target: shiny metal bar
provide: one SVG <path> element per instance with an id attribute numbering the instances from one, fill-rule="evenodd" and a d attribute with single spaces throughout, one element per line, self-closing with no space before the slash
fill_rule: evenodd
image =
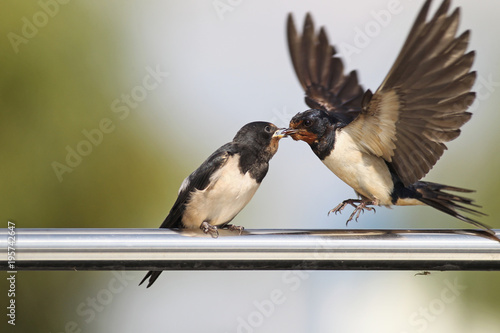
<path id="1" fill-rule="evenodd" d="M 188 233 L 162 229 L 15 229 L 15 240 L 8 237 L 8 229 L 0 229 L 0 269 L 5 270 L 204 270 L 280 270 L 297 269 L 322 270 L 500 270 L 500 243 L 481 230 L 249 230 L 240 235 L 236 232 L 221 230 L 219 238 L 213 238 L 200 232 Z M 495 231 L 500 236 L 500 230 Z"/>

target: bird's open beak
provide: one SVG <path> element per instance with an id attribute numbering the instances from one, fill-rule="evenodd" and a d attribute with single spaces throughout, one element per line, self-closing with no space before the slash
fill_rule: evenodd
<path id="1" fill-rule="evenodd" d="M 285 136 L 294 134 L 298 132 L 298 130 L 290 127 L 288 128 L 283 130 L 283 132 Z"/>
<path id="2" fill-rule="evenodd" d="M 282 138 L 288 136 L 286 135 L 288 134 L 284 133 L 286 129 L 284 128 L 283 128 L 276 130 L 276 131 L 273 135 L 273 136 L 271 137 L 280 139 Z"/>

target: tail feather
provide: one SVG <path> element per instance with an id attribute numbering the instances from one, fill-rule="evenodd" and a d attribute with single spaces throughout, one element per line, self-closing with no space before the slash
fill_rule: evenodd
<path id="1" fill-rule="evenodd" d="M 182 228 L 183 226 L 181 218 L 185 207 L 178 198 L 168 215 L 163 222 L 159 228 L 169 228 L 171 229 Z M 149 288 L 158 278 L 162 271 L 149 271 L 140 283 L 139 286 L 142 285 L 149 277 L 147 288 Z"/>
<path id="2" fill-rule="evenodd" d="M 424 194 L 421 190 L 420 192 L 419 189 L 424 188 L 432 192 L 431 197 L 435 197 L 437 199 L 463 203 L 475 207 L 480 208 L 482 207 L 474 203 L 472 199 L 452 194 L 451 193 L 441 192 L 442 190 L 447 191 L 459 192 L 466 193 L 472 193 L 476 191 L 468 189 L 466 189 L 435 183 L 419 181 L 415 185 L 419 193 Z M 487 215 L 485 214 L 474 210 L 470 210 L 481 215 Z M 463 207 L 467 210 L 470 208 Z"/>
<path id="3" fill-rule="evenodd" d="M 421 195 L 416 199 L 430 206 L 454 217 L 460 220 L 473 225 L 486 231 L 497 240 L 500 241 L 493 230 L 487 225 L 463 215 L 461 212 L 472 214 L 478 216 L 487 216 L 487 215 L 475 209 L 463 205 L 465 204 L 476 208 L 480 208 L 482 207 L 474 203 L 472 199 L 448 193 L 442 191 L 450 191 L 466 193 L 471 193 L 476 191 L 429 182 L 419 181 L 413 185 L 414 189 Z"/>
<path id="4" fill-rule="evenodd" d="M 147 287 L 148 288 L 154 283 L 162 272 L 163 271 L 149 271 L 143 279 L 139 284 L 139 286 L 141 285 L 149 278 L 148 284 Z"/>

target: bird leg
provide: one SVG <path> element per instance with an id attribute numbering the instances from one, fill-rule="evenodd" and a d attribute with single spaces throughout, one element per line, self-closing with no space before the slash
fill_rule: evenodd
<path id="1" fill-rule="evenodd" d="M 205 234 L 210 233 L 210 234 L 212 237 L 213 238 L 218 238 L 219 234 L 218 229 L 217 227 L 212 225 L 205 221 L 200 225 L 200 228 Z"/>
<path id="2" fill-rule="evenodd" d="M 369 211 L 373 211 L 375 213 L 376 211 L 374 207 L 368 207 L 368 205 L 376 205 L 379 203 L 376 201 L 353 199 L 345 200 L 334 208 L 335 209 L 330 210 L 328 214 L 332 213 L 332 212 L 336 214 L 344 209 L 348 204 L 352 205 L 355 209 L 354 210 L 346 222 L 346 227 L 350 221 L 354 218 L 357 222 L 360 215 L 365 209 Z"/>
<path id="3" fill-rule="evenodd" d="M 237 226 L 232 224 L 228 224 L 225 226 L 228 230 L 233 231 L 238 231 L 239 233 L 239 235 L 241 235 L 244 229 L 244 227 L 242 226 Z"/>

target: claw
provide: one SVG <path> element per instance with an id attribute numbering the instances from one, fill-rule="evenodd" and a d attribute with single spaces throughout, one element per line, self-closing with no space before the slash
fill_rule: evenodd
<path id="1" fill-rule="evenodd" d="M 349 200 L 345 200 L 327 213 L 329 216 L 332 212 L 336 214 L 339 213 L 341 213 L 344 208 L 349 204 L 353 206 L 355 208 L 357 208 L 357 205 L 354 203 L 359 203 L 363 202 L 361 200 L 353 199 L 347 199 Z"/>
<path id="2" fill-rule="evenodd" d="M 213 238 L 218 238 L 219 234 L 218 229 L 217 227 L 212 225 L 205 221 L 200 225 L 200 228 L 203 232 L 207 234 L 209 232 L 212 237 Z"/>
<path id="3" fill-rule="evenodd" d="M 349 199 L 344 201 L 338 205 L 333 209 L 329 211 L 328 215 L 332 212 L 336 214 L 344 209 L 348 204 L 352 205 L 355 209 L 354 210 L 349 217 L 346 222 L 347 227 L 348 223 L 354 219 L 357 223 L 362 212 L 364 215 L 364 210 L 372 211 L 375 213 L 376 211 L 374 207 L 368 207 L 368 205 L 373 205 L 378 203 L 374 201 L 366 201 L 353 199 Z"/>
<path id="4" fill-rule="evenodd" d="M 228 230 L 233 231 L 238 231 L 239 233 L 239 235 L 241 235 L 244 229 L 244 227 L 242 226 L 238 226 L 231 224 L 229 224 L 228 226 L 227 224 Z"/>

